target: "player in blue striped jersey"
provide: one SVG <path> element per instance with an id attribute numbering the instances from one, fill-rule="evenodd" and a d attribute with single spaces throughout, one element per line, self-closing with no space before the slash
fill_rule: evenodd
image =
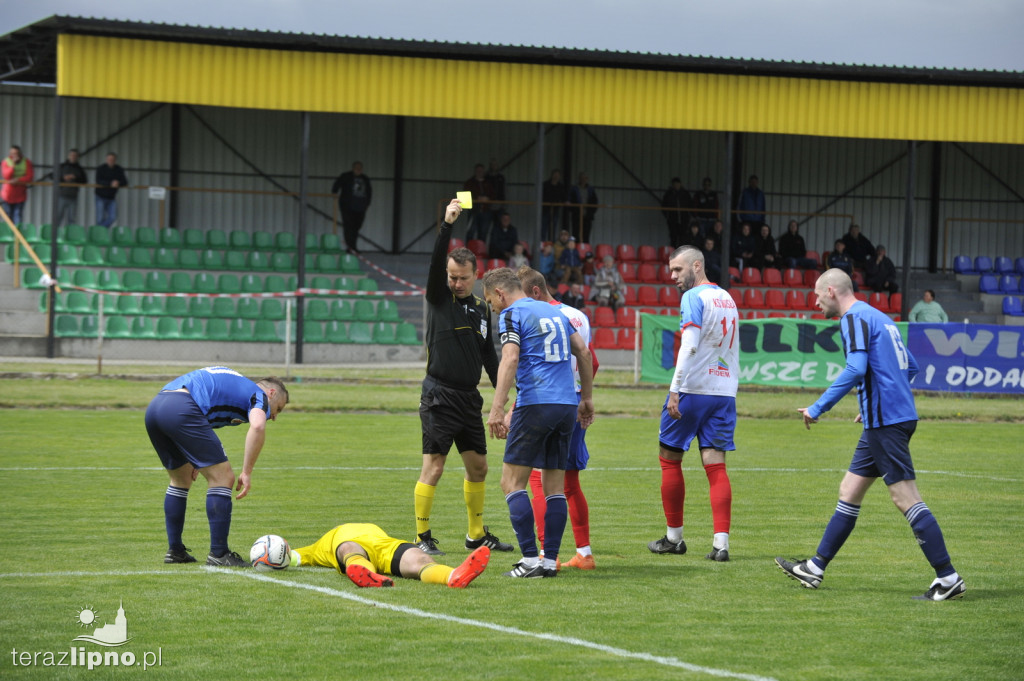
<path id="1" fill-rule="evenodd" d="M 232 493 L 236 478 L 219 439 L 212 429 L 248 423 L 242 468 L 237 480 L 238 500 L 248 495 L 252 471 L 264 443 L 266 420 L 274 420 L 288 402 L 288 391 L 279 379 L 270 376 L 255 382 L 226 367 L 214 366 L 193 371 L 169 382 L 151 402 L 146 411 L 145 424 L 150 439 L 170 479 L 164 502 L 165 522 L 169 548 L 164 559 L 165 563 L 187 563 L 195 561 L 181 541 L 189 488 L 200 472 L 207 480 L 206 508 L 210 528 L 211 546 L 206 564 L 219 566 L 246 567 L 250 564 L 229 549 L 227 541 L 231 521 Z"/>
<path id="2" fill-rule="evenodd" d="M 952 565 L 940 526 L 918 492 L 909 447 L 918 419 L 910 383 L 919 371 L 915 359 L 903 343 L 899 330 L 888 316 L 855 297 L 850 277 L 840 269 L 830 269 L 820 276 L 815 287 L 819 307 L 827 318 L 840 316 L 840 329 L 847 364 L 843 372 L 815 403 L 799 410 L 807 429 L 854 387 L 858 388 L 859 413 L 856 421 L 863 422 L 864 430 L 840 487 L 837 507 L 825 530 L 815 556 L 802 562 L 776 558 L 776 562 L 785 573 L 808 588 L 818 588 L 823 578 L 825 568 L 838 552 L 854 528 L 864 496 L 875 480 L 881 477 L 887 486 L 893 503 L 904 513 L 923 552 L 936 573 L 936 578 L 924 595 L 913 598 L 937 601 L 961 598 L 965 591 L 964 582 Z"/>
<path id="3" fill-rule="evenodd" d="M 507 438 L 501 482 L 523 557 L 505 577 L 556 577 L 556 562 L 567 517 L 567 504 L 564 492 L 564 474 L 573 427 L 577 418 L 584 429 L 593 421 L 591 354 L 580 336 L 562 313 L 553 306 L 527 297 L 516 274 L 509 267 L 488 271 L 483 280 L 486 300 L 498 314 L 502 351 L 495 394 L 488 420 L 491 437 Z M 544 493 L 546 497 L 544 559 L 540 559 L 536 540 L 532 507 L 526 489 L 533 468 L 541 468 Z M 505 408 L 514 379 L 517 389 L 516 406 L 509 427 L 504 424 Z M 576 356 L 581 385 L 578 397 L 570 358 Z"/>

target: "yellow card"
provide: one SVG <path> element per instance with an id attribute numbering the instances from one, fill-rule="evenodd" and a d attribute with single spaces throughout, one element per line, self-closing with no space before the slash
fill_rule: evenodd
<path id="1" fill-rule="evenodd" d="M 464 209 L 472 209 L 473 205 L 472 200 L 472 193 L 469 191 L 458 191 L 457 194 L 457 198 L 459 202 L 460 207 Z"/>

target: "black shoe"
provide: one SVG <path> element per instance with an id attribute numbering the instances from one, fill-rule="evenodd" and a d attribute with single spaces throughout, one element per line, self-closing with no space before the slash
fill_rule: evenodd
<path id="1" fill-rule="evenodd" d="M 538 562 L 535 566 L 531 567 L 527 566 L 521 561 L 516 563 L 511 571 L 503 573 L 503 576 L 515 578 L 553 578 L 557 576 L 557 570 L 551 569 L 545 569 L 542 562 Z"/>
<path id="2" fill-rule="evenodd" d="M 959 578 L 951 587 L 943 587 L 937 578 L 926 593 L 920 596 L 911 597 L 915 600 L 926 600 L 935 601 L 952 600 L 962 598 L 966 590 L 963 578 Z"/>
<path id="3" fill-rule="evenodd" d="M 418 535 L 419 541 L 416 546 L 426 554 L 434 556 L 444 555 L 446 554 L 437 547 L 438 541 L 439 540 L 432 538 L 430 531 Z"/>
<path id="4" fill-rule="evenodd" d="M 729 562 L 729 553 L 727 549 L 719 549 L 713 547 L 710 553 L 709 553 L 704 557 L 707 559 L 718 562 Z"/>
<path id="5" fill-rule="evenodd" d="M 465 545 L 468 550 L 474 550 L 482 546 L 486 546 L 493 551 L 511 552 L 514 548 L 511 544 L 502 542 L 494 535 L 490 533 L 488 527 L 484 525 L 484 535 L 477 540 L 466 538 Z"/>
<path id="6" fill-rule="evenodd" d="M 814 589 L 818 588 L 823 578 L 823 575 L 817 575 L 810 571 L 807 566 L 808 560 L 798 561 L 791 561 L 778 557 L 774 559 L 779 568 L 791 578 L 799 582 L 807 588 Z"/>
<path id="7" fill-rule="evenodd" d="M 671 542 L 666 535 L 659 539 L 649 542 L 648 547 L 651 552 L 658 554 L 664 554 L 669 553 L 681 555 L 685 554 L 687 550 L 686 544 L 682 539 L 677 543 Z"/>
<path id="8" fill-rule="evenodd" d="M 169 564 L 192 563 L 197 562 L 195 557 L 192 556 L 190 550 L 183 546 L 181 549 L 169 549 L 164 558 L 164 563 Z"/>
<path id="9" fill-rule="evenodd" d="M 206 565 L 210 566 L 231 567 L 252 567 L 250 563 L 239 556 L 236 552 L 229 551 L 219 557 L 215 556 L 211 553 L 207 556 Z"/>

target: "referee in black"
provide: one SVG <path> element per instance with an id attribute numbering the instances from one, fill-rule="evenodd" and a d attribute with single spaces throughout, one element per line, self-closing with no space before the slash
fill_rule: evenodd
<path id="1" fill-rule="evenodd" d="M 512 545 L 502 542 L 483 525 L 483 515 L 487 466 L 485 433 L 482 418 L 483 399 L 478 391 L 481 369 L 485 369 L 492 385 L 496 384 L 499 363 L 492 336 L 490 307 L 472 292 L 478 275 L 476 257 L 467 248 L 457 248 L 448 253 L 453 225 L 463 210 L 456 198 L 448 206 L 433 249 L 425 297 L 428 305 L 425 338 L 428 355 L 419 411 L 422 425 L 423 465 L 414 493 L 418 547 L 430 555 L 443 555 L 431 533 L 430 516 L 437 484 L 443 472 L 446 458 L 454 441 L 466 467 L 463 487 L 468 519 L 465 547 L 471 551 L 483 545 L 499 551 L 512 551 Z"/>

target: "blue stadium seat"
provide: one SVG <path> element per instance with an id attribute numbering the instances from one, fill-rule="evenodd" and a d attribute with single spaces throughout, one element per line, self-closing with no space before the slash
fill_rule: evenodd
<path id="1" fill-rule="evenodd" d="M 983 293 L 993 293 L 991 294 L 999 293 L 999 287 L 997 277 L 993 274 L 983 274 L 979 280 L 979 291 Z"/>
<path id="2" fill-rule="evenodd" d="M 976 256 L 974 263 L 974 269 L 978 272 L 983 274 L 993 271 L 993 266 L 992 259 L 988 256 Z"/>
<path id="3" fill-rule="evenodd" d="M 1019 290 L 1019 286 L 1017 277 L 1007 274 L 1005 274 L 999 277 L 999 291 L 1005 294 L 1016 294 Z"/>
<path id="4" fill-rule="evenodd" d="M 1024 257 L 1018 257 L 1015 261 L 1015 271 L 1020 275 L 1024 276 Z"/>
<path id="5" fill-rule="evenodd" d="M 977 273 L 969 256 L 963 255 L 959 255 L 954 258 L 953 268 L 955 273 L 960 274 L 975 274 Z"/>
<path id="6" fill-rule="evenodd" d="M 1007 296 L 1003 298 L 1002 305 L 1002 313 L 1005 315 L 1019 317 L 1024 316 L 1024 305 L 1022 302 L 1021 298 L 1013 296 Z"/>
<path id="7" fill-rule="evenodd" d="M 995 257 L 994 266 L 996 273 L 1001 275 L 1014 273 L 1014 264 L 1012 258 L 1005 256 L 1000 256 L 996 258 Z"/>

